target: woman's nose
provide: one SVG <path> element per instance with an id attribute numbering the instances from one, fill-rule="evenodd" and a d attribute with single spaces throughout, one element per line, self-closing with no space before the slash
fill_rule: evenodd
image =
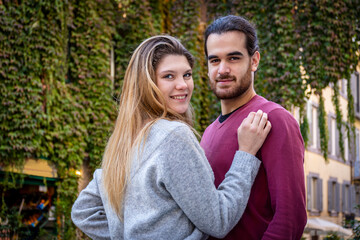
<path id="1" fill-rule="evenodd" d="M 186 89 L 188 87 L 186 82 L 185 79 L 181 78 L 179 78 L 176 82 L 176 89 Z"/>

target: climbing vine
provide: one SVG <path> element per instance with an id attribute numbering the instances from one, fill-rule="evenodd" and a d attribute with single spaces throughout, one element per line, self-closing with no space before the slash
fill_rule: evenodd
<path id="1" fill-rule="evenodd" d="M 194 73 L 195 88 L 192 101 L 195 111 L 195 127 L 201 133 L 220 113 L 219 103 L 209 89 L 206 62 L 204 58 L 203 34 L 206 26 L 216 18 L 227 14 L 242 15 L 249 19 L 256 25 L 260 44 L 261 62 L 255 78 L 255 88 L 257 93 L 288 108 L 295 106 L 300 108 L 301 130 L 304 139 L 307 144 L 309 123 L 305 115 L 305 102 L 310 93 L 316 93 L 319 97 L 319 122 L 321 150 L 326 160 L 328 137 L 322 90 L 332 84 L 334 93 L 332 99 L 336 112 L 336 124 L 340 134 L 339 141 L 341 154 L 344 159 L 344 143 L 341 129 L 344 120 L 340 109 L 338 79 L 347 79 L 348 107 L 347 115 L 348 139 L 354 139 L 354 99 L 351 94 L 350 75 L 358 64 L 359 18 L 360 5 L 358 0 L 335 1 L 325 0 L 269 1 L 251 0 L 197 1 L 171 0 L 164 1 L 146 0 L 84 0 L 53 1 L 45 0 L 35 1 L 1 0 L 0 8 L 0 166 L 4 168 L 12 165 L 20 169 L 28 158 L 44 158 L 56 166 L 59 179 L 57 186 L 57 195 L 58 235 L 64 239 L 74 239 L 75 229 L 70 219 L 71 206 L 77 195 L 78 177 L 74 172 L 82 167 L 92 170 L 98 167 L 114 120 L 124 73 L 132 52 L 141 41 L 156 34 L 169 34 L 178 37 L 196 58 Z M 110 76 L 111 51 L 116 74 Z M 15 180 L 9 182 L 3 189 L 16 188 Z M 2 209 L 6 208 L 2 200 Z"/>
<path id="2" fill-rule="evenodd" d="M 320 136 L 320 148 L 322 153 L 325 160 L 326 161 L 328 161 L 328 149 L 329 133 L 328 135 L 326 120 L 327 122 L 327 117 L 324 104 L 324 98 L 322 94 L 320 94 L 319 97 L 319 102 L 318 115 L 319 113 L 318 120 L 319 118 L 318 124 Z"/>
<path id="3" fill-rule="evenodd" d="M 344 144 L 342 136 L 342 115 L 339 103 L 339 91 L 337 82 L 341 79 L 346 79 L 350 82 L 350 75 L 355 68 L 358 62 L 358 58 L 355 53 L 359 48 L 358 44 L 359 36 L 356 24 L 357 12 L 356 0 L 340 1 L 317 0 L 317 1 L 303 0 L 305 1 L 297 1 L 297 5 L 296 18 L 298 27 L 297 30 L 304 41 L 301 42 L 301 61 L 308 77 L 307 83 L 313 91 L 319 93 L 332 82 L 334 93 L 332 99 L 335 107 L 337 127 L 340 134 L 339 141 L 342 159 L 344 159 Z M 321 134 L 321 148 L 325 158 L 327 146 L 326 134 Z M 348 119 L 354 119 L 354 111 L 349 111 Z M 347 95 L 352 99 L 351 90 Z M 350 100 L 347 104 L 353 104 Z"/>
<path id="4" fill-rule="evenodd" d="M 339 97 L 339 89 L 336 87 L 333 88 L 334 92 L 334 93 L 332 97 L 332 101 L 335 107 L 336 119 L 336 124 L 339 134 L 339 139 L 340 155 L 343 160 L 345 160 L 345 155 L 344 142 L 342 128 L 343 130 L 343 120 L 342 113 L 340 108 Z"/>

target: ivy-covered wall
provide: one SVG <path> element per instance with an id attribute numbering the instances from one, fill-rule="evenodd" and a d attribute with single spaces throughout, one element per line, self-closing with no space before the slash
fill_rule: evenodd
<path id="1" fill-rule="evenodd" d="M 2 167 L 12 165 L 21 167 L 27 158 L 43 158 L 56 165 L 59 177 L 58 186 L 57 214 L 62 217 L 58 224 L 58 235 L 64 239 L 74 239 L 75 229 L 70 219 L 70 208 L 77 194 L 77 177 L 74 171 L 84 166 L 92 170 L 99 166 L 106 141 L 110 134 L 115 117 L 123 76 L 132 52 L 141 41 L 154 34 L 168 34 L 178 37 L 196 58 L 194 73 L 195 89 L 192 101 L 196 114 L 196 129 L 202 132 L 219 114 L 219 103 L 209 89 L 206 62 L 203 52 L 203 33 L 207 24 L 219 16 L 231 14 L 246 16 L 257 26 L 261 52 L 261 64 L 256 74 L 255 87 L 257 93 L 286 107 L 299 106 L 302 114 L 302 133 L 306 140 L 308 125 L 304 112 L 306 98 L 312 92 L 318 94 L 322 111 L 322 90 L 331 83 L 335 83 L 342 78 L 349 79 L 350 73 L 354 71 L 359 59 L 357 54 L 360 28 L 360 0 L 332 1 L 328 0 L 276 1 L 244 0 L 204 1 L 166 0 L 162 1 L 148 0 L 42 0 L 36 1 L 0 0 L 0 163 Z M 327 128 L 324 114 L 319 114 L 321 145 L 325 159 L 327 150 Z M 354 124 L 353 98 L 349 95 L 348 124 L 348 135 Z M 344 121 L 339 107 L 337 111 L 337 124 L 340 129 Z M 337 84 L 333 84 L 335 89 L 333 99 L 335 106 L 339 106 Z M 110 76 L 111 50 L 115 66 L 115 77 Z M 1 217 L 6 216 L 6 206 L 2 203 Z M 300 65 L 305 71 L 300 72 Z"/>

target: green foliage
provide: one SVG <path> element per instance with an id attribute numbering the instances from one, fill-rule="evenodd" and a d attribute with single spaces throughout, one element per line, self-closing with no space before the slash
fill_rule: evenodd
<path id="1" fill-rule="evenodd" d="M 324 102 L 324 98 L 321 93 L 321 95 L 319 97 L 319 106 L 318 110 L 319 116 L 318 115 L 319 122 L 318 120 L 318 125 L 320 132 L 320 148 L 322 153 L 325 160 L 326 161 L 328 161 L 328 147 L 329 135 L 327 129 L 327 123 L 326 125 L 327 116 L 325 110 Z"/>
<path id="2" fill-rule="evenodd" d="M 3 0 L 0 4 L 0 156 L 1 167 L 14 166 L 20 169 L 28 158 L 45 158 L 56 166 L 59 177 L 57 192 L 57 212 L 59 219 L 58 233 L 64 239 L 74 239 L 75 229 L 70 219 L 70 210 L 77 193 L 77 177 L 74 172 L 84 164 L 92 170 L 98 167 L 116 115 L 116 100 L 119 96 L 125 70 L 132 52 L 141 41 L 156 34 L 168 34 L 178 37 L 195 57 L 196 63 L 193 73 L 195 85 L 192 101 L 195 111 L 195 127 L 201 133 L 220 113 L 219 103 L 208 86 L 207 68 L 204 56 L 204 42 L 203 35 L 206 25 L 216 17 L 228 14 L 243 15 L 257 25 L 261 53 L 261 60 L 255 81 L 255 89 L 259 94 L 288 108 L 298 106 L 301 110 L 301 131 L 306 144 L 308 140 L 308 121 L 304 113 L 304 102 L 310 92 L 306 91 L 308 84 L 312 91 L 320 95 L 319 122 L 322 151 L 326 160 L 327 132 L 323 99 L 319 93 L 332 82 L 334 89 L 333 102 L 335 106 L 337 126 L 340 130 L 343 122 L 339 104 L 338 79 L 348 79 L 358 62 L 358 58 L 355 53 L 358 48 L 360 21 L 356 14 L 360 11 L 359 0 L 335 1 L 325 0 L 283 1 L 255 0 L 193 1 L 175 0 L 159 1 L 151 0 L 141 1 L 137 0 L 27 1 Z M 348 82 L 348 113 L 349 129 L 354 130 L 354 119 L 353 99 Z M 110 51 L 114 49 L 115 73 L 114 79 L 110 75 Z M 2 183 L 3 190 L 18 187 L 15 180 Z M 340 142 L 342 157 L 344 153 L 343 140 L 341 131 Z M 2 217 L 7 210 L 2 201 Z M 304 67 L 304 72 L 300 72 L 300 66 Z"/>
<path id="3" fill-rule="evenodd" d="M 112 123 L 115 117 L 116 111 L 114 102 L 112 98 L 113 86 L 110 76 L 110 50 L 112 46 L 112 36 L 115 32 L 114 10 L 114 6 L 110 0 L 94 1 L 90 0 L 88 1 L 75 1 L 71 3 L 74 10 L 70 31 L 69 52 L 70 52 L 69 71 L 68 81 L 74 86 L 72 93 L 73 96 L 78 96 L 76 101 L 84 110 L 86 120 L 85 124 L 87 136 L 83 135 L 85 142 L 85 147 L 86 155 L 89 159 L 91 169 L 99 167 L 102 155 L 108 138 L 110 134 Z M 87 21 L 83 20 L 91 19 Z"/>
<path id="4" fill-rule="evenodd" d="M 357 65 L 358 59 L 356 52 L 359 48 L 358 9 L 358 0 L 338 1 L 323 0 L 321 1 L 306 0 L 298 2 L 296 18 L 298 26 L 297 30 L 303 40 L 301 43 L 301 60 L 307 76 L 306 81 L 314 92 L 319 94 L 326 87 L 332 82 L 334 89 L 333 103 L 336 109 L 336 118 L 337 124 L 340 134 L 339 140 L 342 158 L 344 159 L 344 147 L 341 128 L 342 117 L 338 99 L 338 87 L 337 83 L 339 79 L 345 79 L 349 80 L 350 75 Z M 348 119 L 354 119 L 354 112 L 350 110 Z M 350 96 L 349 106 L 353 103 Z M 326 141 L 323 134 L 321 141 Z"/>
<path id="5" fill-rule="evenodd" d="M 0 57 L 1 61 L 1 106 L 0 110 L 1 126 L 1 135 L 0 159 L 4 166 L 13 165 L 20 169 L 26 158 L 46 158 L 56 166 L 59 178 L 57 196 L 57 213 L 60 218 L 59 233 L 64 239 L 73 239 L 75 228 L 70 219 L 70 211 L 77 194 L 77 178 L 74 172 L 80 168 L 86 156 L 92 169 L 98 167 L 111 127 L 116 112 L 112 96 L 113 87 L 109 75 L 109 58 L 112 35 L 115 31 L 115 24 L 112 18 L 113 1 L 66 2 L 61 1 L 17 2 L 8 1 L 0 5 L 0 21 L 2 25 L 0 33 L 1 45 Z M 6 188 L 11 188 L 11 182 L 7 181 Z M 2 208 L 6 208 L 3 201 Z"/>
<path id="6" fill-rule="evenodd" d="M 341 238 L 336 234 L 338 233 L 335 232 L 331 233 L 324 237 L 324 240 L 341 240 Z"/>
<path id="7" fill-rule="evenodd" d="M 347 113 L 347 120 L 348 124 L 346 125 L 347 127 L 347 132 L 349 149 L 353 149 L 355 146 L 356 141 L 355 128 L 355 118 L 354 101 L 354 97 L 352 94 L 351 83 L 352 82 L 348 80 L 347 83 L 347 89 L 348 97 L 347 95 L 348 100 Z"/>
<path id="8" fill-rule="evenodd" d="M 40 148 L 43 131 L 39 126 L 44 117 L 42 110 L 43 105 L 41 76 L 42 68 L 40 62 L 43 47 L 33 36 L 35 35 L 39 25 L 35 18 L 23 18 L 23 14 L 36 15 L 39 9 L 29 5 L 25 11 L 14 4 L 10 3 L 6 6 L 0 4 L 0 21 L 1 25 L 0 38 L 0 89 L 1 93 L 0 104 L 0 154 L 1 164 L 21 166 L 26 158 L 33 156 Z"/>
<path id="9" fill-rule="evenodd" d="M 345 156 L 344 143 L 342 127 L 343 125 L 342 114 L 339 104 L 340 106 L 339 99 L 339 91 L 338 87 L 335 86 L 333 89 L 334 90 L 334 94 L 332 97 L 332 101 L 335 107 L 336 117 L 336 124 L 339 134 L 339 141 L 340 153 L 341 157 L 345 162 Z"/>
<path id="10" fill-rule="evenodd" d="M 249 1 L 244 9 L 242 3 L 238 3 L 238 8 L 241 14 L 252 20 L 253 23 L 257 26 L 260 51 L 261 55 L 261 60 L 259 65 L 255 82 L 255 88 L 258 94 L 262 95 L 268 99 L 278 103 L 288 109 L 292 106 L 304 107 L 305 101 L 306 86 L 301 78 L 300 67 L 300 53 L 299 48 L 301 37 L 296 31 L 297 27 L 294 20 L 296 18 L 294 2 L 289 0 L 280 2 L 272 1 Z"/>
<path id="11" fill-rule="evenodd" d="M 302 114 L 300 118 L 301 119 L 300 126 L 301 135 L 302 135 L 304 141 L 305 147 L 306 149 L 309 139 L 309 124 L 307 116 L 304 114 Z"/>

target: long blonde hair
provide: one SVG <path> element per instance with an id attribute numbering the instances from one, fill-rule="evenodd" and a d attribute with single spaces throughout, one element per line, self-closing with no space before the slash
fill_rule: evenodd
<path id="1" fill-rule="evenodd" d="M 113 133 L 109 139 L 103 156 L 102 165 L 102 173 L 103 185 L 107 194 L 110 204 L 120 218 L 122 218 L 122 207 L 126 186 L 129 178 L 134 149 L 146 137 L 151 126 L 155 121 L 161 118 L 182 121 L 192 126 L 192 110 L 191 105 L 185 114 L 179 114 L 172 110 L 167 108 L 165 100 L 161 92 L 156 85 L 156 68 L 162 58 L 168 55 L 181 55 L 186 57 L 192 69 L 194 62 L 193 57 L 176 38 L 170 36 L 162 35 L 152 37 L 147 39 L 140 44 L 134 52 L 131 58 L 124 77 L 122 92 L 120 99 L 119 110 Z"/>

